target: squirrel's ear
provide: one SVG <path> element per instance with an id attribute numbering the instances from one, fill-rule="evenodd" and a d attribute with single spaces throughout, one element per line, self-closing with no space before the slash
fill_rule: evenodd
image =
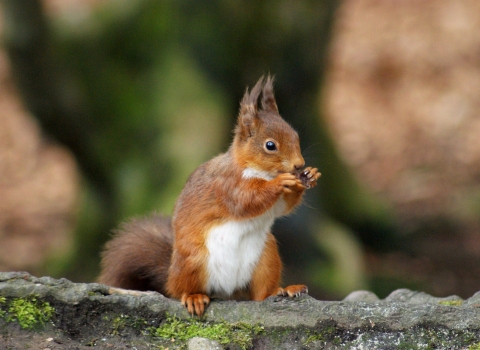
<path id="1" fill-rule="evenodd" d="M 275 99 L 274 95 L 273 84 L 274 78 L 268 76 L 264 86 L 263 89 L 262 108 L 264 111 L 276 113 L 278 114 L 278 108 Z"/>
<path id="2" fill-rule="evenodd" d="M 240 111 L 237 122 L 236 133 L 240 135 L 243 138 L 247 138 L 253 136 L 254 130 L 258 122 L 258 107 L 257 109 L 258 98 L 262 90 L 263 82 L 263 75 L 249 93 L 248 88 L 247 88 L 245 93 L 240 104 Z"/>

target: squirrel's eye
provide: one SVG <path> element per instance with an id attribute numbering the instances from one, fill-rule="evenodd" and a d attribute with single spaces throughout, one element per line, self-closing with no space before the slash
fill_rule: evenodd
<path id="1" fill-rule="evenodd" d="M 265 148 L 269 151 L 275 151 L 277 148 L 275 142 L 271 141 L 267 141 L 265 144 Z"/>

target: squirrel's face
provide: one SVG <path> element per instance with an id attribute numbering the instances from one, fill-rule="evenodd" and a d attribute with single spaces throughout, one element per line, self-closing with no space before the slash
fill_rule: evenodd
<path id="1" fill-rule="evenodd" d="M 305 162 L 301 153 L 299 137 L 296 131 L 278 115 L 274 115 L 260 111 L 257 119 L 254 125 L 249 125 L 248 136 L 239 142 L 236 143 L 238 156 L 244 166 L 267 173 L 269 177 L 273 178 L 282 173 L 297 173 L 304 167 Z"/>

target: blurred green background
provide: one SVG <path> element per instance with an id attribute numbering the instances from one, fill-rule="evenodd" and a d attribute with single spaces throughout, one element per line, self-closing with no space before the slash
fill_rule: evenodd
<path id="1" fill-rule="evenodd" d="M 284 283 L 306 283 L 312 295 L 321 298 L 342 298 L 355 289 L 370 289 L 383 297 L 396 287 L 429 288 L 422 284 L 394 277 L 372 277 L 365 269 L 365 251 L 381 254 L 404 247 L 391 205 L 360 183 L 339 157 L 325 123 L 322 95 L 335 16 L 340 3 L 336 0 L 287 1 L 179 0 L 84 1 L 91 4 L 88 11 L 61 16 L 56 12 L 55 1 L 3 0 L 1 4 L 4 18 L 3 45 L 7 51 L 14 80 L 26 106 L 39 123 L 45 139 L 66 147 L 75 157 L 82 177 L 79 204 L 72 221 L 75 233 L 73 248 L 61 256 L 47 259 L 42 265 L 32 269 L 34 273 L 65 277 L 77 281 L 93 281 L 99 270 L 99 252 L 114 227 L 130 217 L 155 211 L 170 214 L 175 200 L 190 173 L 203 162 L 228 148 L 240 100 L 246 87 L 254 84 L 262 74 L 273 74 L 276 78 L 275 90 L 280 113 L 299 132 L 307 164 L 318 167 L 322 173 L 318 187 L 308 192 L 304 205 L 291 216 L 276 222 L 274 232 L 278 238 L 286 269 Z"/>

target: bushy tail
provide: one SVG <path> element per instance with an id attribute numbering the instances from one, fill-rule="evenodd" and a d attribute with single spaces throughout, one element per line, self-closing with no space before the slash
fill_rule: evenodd
<path id="1" fill-rule="evenodd" d="M 101 273 L 98 279 L 99 283 L 121 288 L 144 291 L 156 291 L 166 295 L 165 285 L 168 277 L 168 271 L 171 259 L 173 242 L 173 233 L 171 225 L 171 218 L 155 214 L 147 217 L 134 219 L 124 224 L 116 231 L 114 236 L 106 245 L 102 254 Z"/>

